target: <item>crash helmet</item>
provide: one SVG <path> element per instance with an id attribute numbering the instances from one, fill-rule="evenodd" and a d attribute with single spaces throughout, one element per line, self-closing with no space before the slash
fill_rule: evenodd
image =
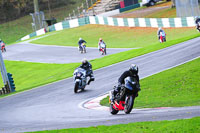
<path id="1" fill-rule="evenodd" d="M 200 17 L 197 16 L 195 16 L 195 20 L 196 20 Z"/>
<path id="2" fill-rule="evenodd" d="M 88 62 L 86 58 L 83 58 L 82 63 L 82 65 L 86 65 Z"/>
<path id="3" fill-rule="evenodd" d="M 129 71 L 133 73 L 134 74 L 138 74 L 138 66 L 134 64 L 131 64 L 130 69 L 129 67 Z"/>
<path id="4" fill-rule="evenodd" d="M 157 29 L 162 30 L 162 28 L 160 27 Z"/>
<path id="5" fill-rule="evenodd" d="M 79 38 L 79 41 L 83 39 L 81 38 Z"/>

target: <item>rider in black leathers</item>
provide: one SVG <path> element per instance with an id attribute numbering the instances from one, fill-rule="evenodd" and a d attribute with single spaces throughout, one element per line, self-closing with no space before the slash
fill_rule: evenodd
<path id="1" fill-rule="evenodd" d="M 80 50 L 81 48 L 81 44 L 84 43 L 88 43 L 86 41 L 81 38 L 80 37 L 78 43 Z"/>
<path id="2" fill-rule="evenodd" d="M 129 70 L 125 71 L 120 77 L 118 80 L 118 86 L 114 89 L 113 94 L 113 98 L 115 97 L 117 93 L 121 90 L 121 85 L 124 84 L 125 81 L 124 80 L 125 78 L 130 77 L 135 78 L 137 82 L 136 88 L 137 86 L 137 91 L 136 98 L 138 95 L 138 91 L 142 90 L 140 88 L 139 80 L 138 71 L 138 67 L 134 64 L 132 64 Z M 111 98 L 112 103 L 114 99 L 112 99 Z"/>
<path id="3" fill-rule="evenodd" d="M 199 17 L 195 17 L 196 30 L 197 29 L 200 33 L 200 27 L 198 23 L 200 22 L 200 18 Z"/>
<path id="4" fill-rule="evenodd" d="M 93 74 L 92 65 L 87 61 L 88 60 L 84 58 L 82 61 L 82 64 L 78 67 L 85 69 L 86 71 L 86 76 L 89 76 L 90 78 L 87 84 L 89 85 L 91 81 L 94 81 L 95 79 Z"/>

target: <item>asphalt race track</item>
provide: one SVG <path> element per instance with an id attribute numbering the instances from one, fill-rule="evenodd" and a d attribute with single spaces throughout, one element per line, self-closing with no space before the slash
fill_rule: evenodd
<path id="1" fill-rule="evenodd" d="M 80 61 L 84 58 L 86 58 L 89 60 L 102 57 L 105 55 L 100 55 L 102 54 L 98 52 L 98 48 L 96 48 L 86 47 L 87 53 L 85 54 L 86 53 L 80 54 L 82 53 L 78 52 L 78 46 L 76 47 L 63 46 L 49 45 L 42 45 L 32 44 L 28 42 L 24 42 L 26 43 L 20 43 L 11 45 L 6 47 L 6 48 L 8 52 L 4 53 L 3 55 L 4 59 L 8 60 L 25 61 L 31 62 L 50 63 L 60 63 L 58 64 L 67 63 L 82 62 Z M 124 51 L 130 50 L 132 48 L 120 48 L 122 49 L 116 48 L 107 48 L 107 55 L 118 53 Z"/>
<path id="2" fill-rule="evenodd" d="M 117 82 L 118 78 L 122 72 L 129 68 L 130 64 L 133 63 L 138 64 L 140 79 L 148 76 L 173 67 L 194 59 L 200 57 L 200 37 L 192 40 L 179 44 L 154 52 L 135 58 L 107 67 L 94 71 L 94 73 L 96 80 L 86 87 L 86 91 L 80 93 L 74 94 L 73 89 L 73 80 L 70 78 L 44 86 L 39 87 L 32 90 L 4 98 L 0 100 L 0 132 L 19 132 L 32 131 L 69 128 L 84 127 L 100 125 L 108 125 L 133 122 L 144 121 L 171 120 L 200 116 L 200 106 L 184 107 L 178 108 L 165 108 L 143 109 L 133 109 L 131 113 L 126 116 L 123 111 L 117 115 L 111 115 L 108 111 L 92 110 L 83 108 L 81 103 L 83 103 L 89 99 L 96 97 L 103 94 L 112 89 L 112 88 Z"/>

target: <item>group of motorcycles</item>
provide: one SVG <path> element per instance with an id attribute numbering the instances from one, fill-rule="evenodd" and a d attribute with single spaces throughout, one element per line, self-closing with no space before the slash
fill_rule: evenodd
<path id="1" fill-rule="evenodd" d="M 101 54 L 102 55 L 106 55 L 106 44 L 104 43 L 100 43 L 102 44 L 99 44 L 98 48 Z M 80 50 L 80 53 L 86 53 L 86 45 L 87 44 L 83 43 L 79 46 L 78 47 L 79 52 Z"/>
<path id="2" fill-rule="evenodd" d="M 110 96 L 109 100 L 110 104 L 110 113 L 113 114 L 113 115 L 118 113 L 119 111 L 124 110 L 124 111 L 126 114 L 130 113 L 133 107 L 134 102 L 135 98 L 137 95 L 136 84 L 137 84 L 135 80 L 133 78 L 129 77 L 128 76 L 125 80 L 125 84 L 121 86 L 122 89 L 118 92 L 114 98 L 113 98 L 112 91 L 110 91 Z M 76 68 L 73 74 L 74 86 L 74 93 L 77 93 L 79 91 L 84 91 L 87 84 L 87 75 L 86 70 L 81 68 Z M 115 99 L 114 100 L 114 102 L 112 103 L 110 99 Z M 113 89 L 115 89 L 116 86 L 115 85 Z"/>

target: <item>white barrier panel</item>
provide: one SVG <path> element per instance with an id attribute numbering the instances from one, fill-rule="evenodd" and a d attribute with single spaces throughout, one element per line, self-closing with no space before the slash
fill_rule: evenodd
<path id="1" fill-rule="evenodd" d="M 129 27 L 135 27 L 135 23 L 133 18 L 129 18 L 127 19 Z"/>
<path id="2" fill-rule="evenodd" d="M 117 18 L 118 26 L 124 26 L 124 23 L 123 18 Z"/>
<path id="3" fill-rule="evenodd" d="M 158 27 L 157 19 L 155 18 L 150 18 L 150 22 L 152 27 Z"/>
<path id="4" fill-rule="evenodd" d="M 175 27 L 182 27 L 182 25 L 181 18 L 174 18 Z"/>
<path id="5" fill-rule="evenodd" d="M 99 21 L 99 24 L 103 24 L 104 25 L 105 24 L 104 21 L 103 17 L 99 16 L 97 17 Z"/>
<path id="6" fill-rule="evenodd" d="M 187 23 L 188 27 L 192 27 L 196 25 L 195 24 L 194 17 L 187 17 Z"/>
<path id="7" fill-rule="evenodd" d="M 138 18 L 139 23 L 140 27 L 146 27 L 146 23 L 144 18 Z"/>
<path id="8" fill-rule="evenodd" d="M 162 19 L 163 27 L 167 28 L 170 27 L 169 19 L 168 18 L 164 18 Z"/>
<path id="9" fill-rule="evenodd" d="M 60 23 L 56 23 L 55 26 L 56 31 L 63 30 L 63 27 L 62 22 L 58 22 Z"/>
<path id="10" fill-rule="evenodd" d="M 112 17 L 108 17 L 107 19 L 108 21 L 108 25 L 114 26 L 114 22 Z"/>
<path id="11" fill-rule="evenodd" d="M 24 36 L 26 37 L 21 38 L 22 41 L 25 40 L 29 39 L 31 37 L 28 35 Z"/>
<path id="12" fill-rule="evenodd" d="M 69 22 L 70 28 L 77 27 L 79 26 L 78 19 L 72 19 L 74 20 L 69 20 Z"/>
<path id="13" fill-rule="evenodd" d="M 90 25 L 91 24 L 96 24 L 95 17 L 91 16 L 89 16 Z"/>

